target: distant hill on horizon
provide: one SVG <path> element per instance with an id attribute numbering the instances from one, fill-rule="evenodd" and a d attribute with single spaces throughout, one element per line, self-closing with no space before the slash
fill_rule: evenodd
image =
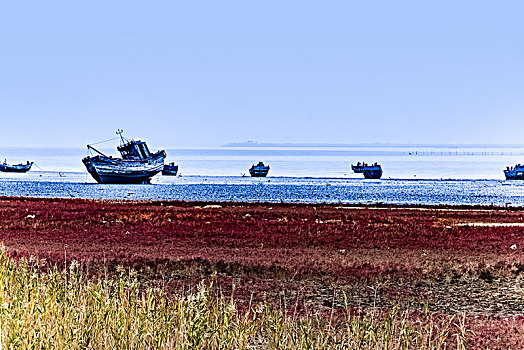
<path id="1" fill-rule="evenodd" d="M 391 143 L 359 143 L 349 144 L 327 143 L 269 143 L 253 141 L 227 143 L 221 147 L 320 147 L 318 148 L 327 147 L 373 147 L 423 147 L 428 148 L 432 147 L 439 148 L 524 148 L 524 144 L 413 144 Z"/>

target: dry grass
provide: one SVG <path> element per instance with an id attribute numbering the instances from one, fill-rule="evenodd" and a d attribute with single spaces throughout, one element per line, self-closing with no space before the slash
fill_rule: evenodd
<path id="1" fill-rule="evenodd" d="M 251 305 L 244 310 L 238 308 L 233 298 L 216 295 L 212 286 L 201 283 L 195 291 L 186 295 L 168 296 L 160 289 L 142 288 L 132 270 L 121 269 L 117 276 L 91 278 L 80 264 L 73 262 L 66 268 L 60 269 L 35 259 L 14 261 L 4 250 L 0 255 L 0 344 L 2 349 L 112 349 L 116 348 L 133 349 L 284 349 L 406 349 L 410 348 L 427 349 L 465 348 L 468 334 L 463 317 L 436 316 L 427 312 L 416 317 L 395 307 L 388 311 L 375 310 L 367 314 L 357 314 L 348 306 L 343 310 L 332 309 L 329 314 L 290 314 L 287 307 L 276 308 L 266 303 Z"/>

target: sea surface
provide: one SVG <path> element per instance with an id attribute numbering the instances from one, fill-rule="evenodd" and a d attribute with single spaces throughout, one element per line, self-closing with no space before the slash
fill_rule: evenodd
<path id="1" fill-rule="evenodd" d="M 0 160 L 6 159 L 10 163 L 34 161 L 35 165 L 31 171 L 25 174 L 0 173 L 0 196 L 14 196 L 104 199 L 280 202 L 297 203 L 334 203 L 351 204 L 366 203 L 524 206 L 524 182 L 504 180 L 503 168 L 524 162 L 524 149 L 508 147 L 458 147 L 363 146 L 359 147 L 236 147 L 209 149 L 167 149 L 167 162 L 173 161 L 180 166 L 180 176 L 175 177 L 156 175 L 150 185 L 98 185 L 85 170 L 81 160 L 87 153 L 85 149 L 17 148 L 0 148 Z M 359 162 L 378 162 L 383 166 L 384 174 L 382 180 L 364 180 L 361 174 L 353 174 L 349 164 Z M 249 166 L 262 160 L 271 166 L 269 177 L 260 179 L 247 177 Z M 100 149 L 106 154 L 117 156 L 115 149 Z"/>

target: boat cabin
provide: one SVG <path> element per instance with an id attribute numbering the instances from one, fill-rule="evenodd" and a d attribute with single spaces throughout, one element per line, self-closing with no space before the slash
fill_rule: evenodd
<path id="1" fill-rule="evenodd" d="M 140 160 L 150 158 L 151 154 L 146 143 L 142 141 L 136 141 L 132 140 L 123 144 L 117 148 L 121 154 L 123 159 L 132 160 Z"/>

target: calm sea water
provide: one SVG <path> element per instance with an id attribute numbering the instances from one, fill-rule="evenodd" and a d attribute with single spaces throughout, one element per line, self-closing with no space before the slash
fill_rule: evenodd
<path id="1" fill-rule="evenodd" d="M 504 180 L 503 169 L 507 166 L 524 162 L 524 150 L 505 147 L 493 148 L 417 147 L 349 147 L 345 148 L 229 148 L 207 149 L 168 149 L 168 162 L 173 161 L 179 165 L 181 177 L 154 176 L 152 185 L 98 185 L 86 172 L 80 160 L 87 154 L 84 149 L 0 148 L 0 156 L 12 164 L 29 160 L 36 162 L 33 170 L 25 174 L 0 173 L 0 195 L 8 196 L 104 198 L 144 200 L 148 199 L 171 200 L 294 202 L 429 204 L 455 204 L 524 206 L 524 183 Z M 359 174 L 353 174 L 350 170 L 350 164 L 358 161 L 379 162 L 384 170 L 383 180 L 363 180 Z M 250 165 L 262 160 L 271 166 L 269 177 L 264 179 L 255 179 L 241 176 L 247 174 Z M 103 153 L 116 155 L 115 150 L 102 149 Z"/>

